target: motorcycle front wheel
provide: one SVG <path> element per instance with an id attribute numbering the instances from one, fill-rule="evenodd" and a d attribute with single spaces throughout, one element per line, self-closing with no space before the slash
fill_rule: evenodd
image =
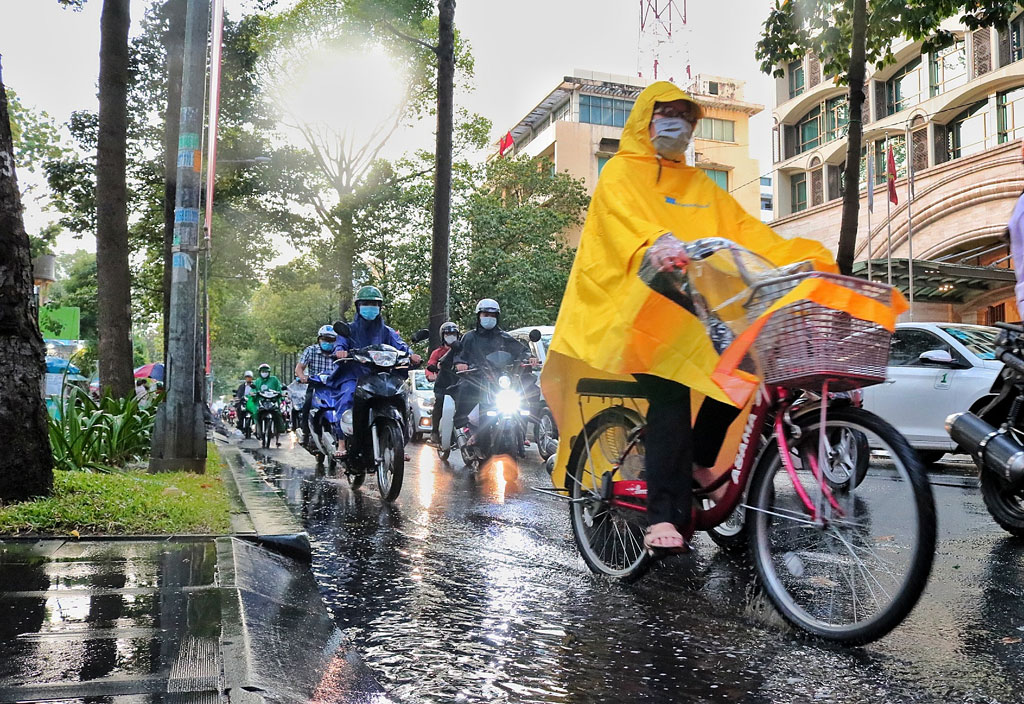
<path id="1" fill-rule="evenodd" d="M 404 436 L 399 426 L 393 422 L 385 422 L 376 424 L 380 451 L 380 456 L 377 462 L 377 475 L 379 491 L 383 500 L 389 502 L 394 501 L 400 493 L 404 477 Z"/>

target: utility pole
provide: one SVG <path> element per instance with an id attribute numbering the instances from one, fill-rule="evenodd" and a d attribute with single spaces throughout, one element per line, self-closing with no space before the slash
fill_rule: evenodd
<path id="1" fill-rule="evenodd" d="M 203 124 L 206 60 L 210 14 L 209 0 L 188 0 L 180 112 L 171 273 L 170 328 L 166 353 L 167 396 L 157 413 L 149 471 L 191 471 L 204 474 L 206 462 L 206 444 L 201 377 L 198 371 L 203 359 L 197 312 L 199 300 L 199 214 L 201 191 L 201 149 L 200 134 Z"/>
<path id="2" fill-rule="evenodd" d="M 454 26 L 455 0 L 440 0 L 438 4 L 439 10 L 439 40 L 435 51 L 438 61 L 438 100 L 434 195 L 431 276 L 431 299 L 429 315 L 430 344 L 431 350 L 440 344 L 440 326 L 449 318 L 450 258 L 450 227 L 452 148 L 455 56 L 454 51 Z"/>

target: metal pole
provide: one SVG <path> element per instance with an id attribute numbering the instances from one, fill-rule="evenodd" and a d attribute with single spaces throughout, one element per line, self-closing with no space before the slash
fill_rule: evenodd
<path id="1" fill-rule="evenodd" d="M 211 347 L 209 296 L 209 282 L 211 259 L 211 244 L 212 222 L 216 170 L 222 59 L 222 47 L 224 0 L 213 0 L 209 89 L 209 114 L 207 140 L 207 151 L 206 198 L 204 216 L 205 243 L 204 250 L 204 364 L 206 380 L 204 402 L 209 404 L 212 399 Z"/>
<path id="2" fill-rule="evenodd" d="M 906 126 L 905 137 L 905 155 L 907 166 L 907 181 L 908 239 L 908 262 L 909 284 L 909 315 L 910 321 L 914 321 L 914 260 L 912 240 L 912 218 L 913 182 L 913 173 L 911 147 L 911 135 L 909 121 Z"/>
<path id="3" fill-rule="evenodd" d="M 167 398 L 159 409 L 155 426 L 150 467 L 151 472 L 185 470 L 204 473 L 206 463 L 206 437 L 201 392 L 197 393 L 196 378 L 201 358 L 197 335 L 199 242 L 198 237 L 201 184 L 200 132 L 202 128 L 205 90 L 206 54 L 210 14 L 209 0 L 188 0 L 178 148 L 170 303 L 170 328 L 166 356 Z"/>
<path id="4" fill-rule="evenodd" d="M 872 239 L 871 216 L 873 208 L 873 182 L 874 177 L 873 170 L 873 147 L 870 142 L 866 151 L 866 159 L 867 197 L 867 273 L 869 282 L 873 280 L 872 259 Z"/>
<path id="5" fill-rule="evenodd" d="M 887 222 L 888 234 L 887 239 L 888 279 L 887 284 L 893 286 L 892 247 L 891 212 L 891 201 L 888 190 L 888 164 L 887 159 L 888 155 L 889 141 L 888 133 L 887 132 L 885 137 L 886 153 L 887 190 L 885 196 L 887 205 Z"/>

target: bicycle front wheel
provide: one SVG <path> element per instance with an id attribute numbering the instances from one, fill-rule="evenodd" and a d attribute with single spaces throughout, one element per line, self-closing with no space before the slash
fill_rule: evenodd
<path id="1" fill-rule="evenodd" d="M 861 408 L 831 410 L 827 420 L 827 463 L 822 481 L 815 477 L 810 459 L 819 457 L 819 417 L 802 418 L 800 439 L 790 449 L 796 477 L 819 516 L 811 515 L 782 461 L 776 442 L 764 453 L 752 480 L 747 518 L 751 526 L 751 544 L 757 570 L 769 598 L 788 623 L 823 639 L 849 644 L 862 644 L 876 640 L 893 630 L 910 613 L 925 587 L 931 569 L 936 541 L 936 517 L 932 492 L 921 462 L 903 437 L 888 423 Z M 876 452 L 862 481 L 837 486 L 827 479 L 838 465 L 850 465 L 851 458 L 844 455 L 852 445 L 840 440 L 861 433 Z"/>

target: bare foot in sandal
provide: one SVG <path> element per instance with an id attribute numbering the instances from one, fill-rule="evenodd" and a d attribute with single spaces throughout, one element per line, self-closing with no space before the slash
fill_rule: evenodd
<path id="1" fill-rule="evenodd" d="M 686 542 L 682 535 L 672 523 L 668 522 L 662 522 L 650 526 L 645 533 L 644 542 L 645 548 L 651 549 L 664 550 L 672 552 L 681 552 L 686 550 Z"/>

